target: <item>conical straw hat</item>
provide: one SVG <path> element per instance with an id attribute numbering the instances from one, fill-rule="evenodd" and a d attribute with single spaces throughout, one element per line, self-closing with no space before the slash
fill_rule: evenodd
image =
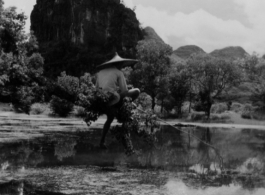
<path id="1" fill-rule="evenodd" d="M 111 60 L 110 60 L 104 63 L 97 66 L 97 69 L 103 69 L 109 67 L 113 65 L 122 65 L 122 67 L 131 66 L 137 63 L 138 61 L 139 60 L 130 59 L 122 58 L 118 55 L 117 51 L 115 55 Z"/>

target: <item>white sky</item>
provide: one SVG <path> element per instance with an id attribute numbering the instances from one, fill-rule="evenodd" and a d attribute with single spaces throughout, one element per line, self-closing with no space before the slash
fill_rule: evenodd
<path id="1" fill-rule="evenodd" d="M 133 8 L 136 5 L 136 15 L 143 27 L 151 26 L 163 40 L 175 49 L 184 45 L 196 45 L 208 52 L 228 46 L 242 46 L 248 53 L 252 54 L 254 51 L 262 55 L 265 54 L 265 0 L 123 0 L 127 7 Z M 4 0 L 5 4 L 5 7 L 13 5 L 22 10 L 29 16 L 34 4 L 36 3 L 36 0 Z M 28 20 L 26 30 L 28 31 L 30 24 Z"/>

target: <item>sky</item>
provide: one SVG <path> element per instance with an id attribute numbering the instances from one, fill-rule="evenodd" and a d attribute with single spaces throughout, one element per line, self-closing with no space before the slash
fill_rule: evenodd
<path id="1" fill-rule="evenodd" d="M 123 0 L 126 6 L 130 8 L 135 8 L 136 15 L 142 26 L 143 27 L 151 26 L 161 38 L 168 44 L 173 47 L 174 50 L 181 46 L 188 45 L 196 45 L 200 47 L 206 52 L 210 52 L 216 49 L 220 49 L 229 46 L 241 46 L 250 54 L 256 52 L 261 55 L 265 54 L 265 0 Z M 16 6 L 19 11 L 24 11 L 29 17 L 36 0 L 4 0 L 6 6 Z M 26 26 L 26 30 L 29 31 L 30 22 L 28 18 Z"/>

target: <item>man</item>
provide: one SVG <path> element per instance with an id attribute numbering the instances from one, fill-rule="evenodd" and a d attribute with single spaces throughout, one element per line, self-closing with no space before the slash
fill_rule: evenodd
<path id="1" fill-rule="evenodd" d="M 104 91 L 108 92 L 112 92 L 114 95 L 112 99 L 108 102 L 107 106 L 110 108 L 106 110 L 107 119 L 104 125 L 103 130 L 103 131 L 100 143 L 100 147 L 106 149 L 105 142 L 105 137 L 115 117 L 115 113 L 117 112 L 117 107 L 121 105 L 124 97 L 131 97 L 133 102 L 139 95 L 141 91 L 137 88 L 128 90 L 126 80 L 123 73 L 121 69 L 126 66 L 131 66 L 138 62 L 137 61 L 137 60 L 130 59 L 126 59 L 122 58 L 116 53 L 116 54 L 113 59 L 98 66 L 97 68 L 99 71 L 96 75 L 96 88 L 100 88 Z"/>

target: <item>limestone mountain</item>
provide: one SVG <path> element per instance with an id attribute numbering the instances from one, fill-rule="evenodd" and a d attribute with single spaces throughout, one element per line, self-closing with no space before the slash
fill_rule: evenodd
<path id="1" fill-rule="evenodd" d="M 215 50 L 212 52 L 210 54 L 217 57 L 233 59 L 243 58 L 247 55 L 249 55 L 242 47 L 238 46 L 228 46 L 230 47 L 226 47 L 222 49 L 219 49 Z"/>
<path id="2" fill-rule="evenodd" d="M 150 27 L 147 27 L 143 29 L 143 35 L 145 40 L 149 40 L 152 39 L 162 43 L 164 43 L 164 42 L 160 36 L 156 33 L 154 29 Z"/>
<path id="3" fill-rule="evenodd" d="M 185 45 L 187 46 L 182 46 L 175 50 L 173 52 L 174 55 L 182 59 L 186 59 L 190 57 L 191 54 L 198 53 L 205 53 L 205 51 L 199 47 L 195 45 Z"/>
<path id="4" fill-rule="evenodd" d="M 120 0 L 38 0 L 31 14 L 31 30 L 33 30 L 38 40 L 40 47 L 40 51 L 45 59 L 45 72 L 46 76 L 54 77 L 58 76 L 60 72 L 65 71 L 69 74 L 76 76 L 82 75 L 85 72 L 94 72 L 96 65 L 112 58 L 116 50 L 121 57 L 130 57 L 134 58 L 136 53 L 135 48 L 139 40 L 143 39 L 142 31 L 139 26 L 139 23 L 133 10 L 126 8 Z"/>

